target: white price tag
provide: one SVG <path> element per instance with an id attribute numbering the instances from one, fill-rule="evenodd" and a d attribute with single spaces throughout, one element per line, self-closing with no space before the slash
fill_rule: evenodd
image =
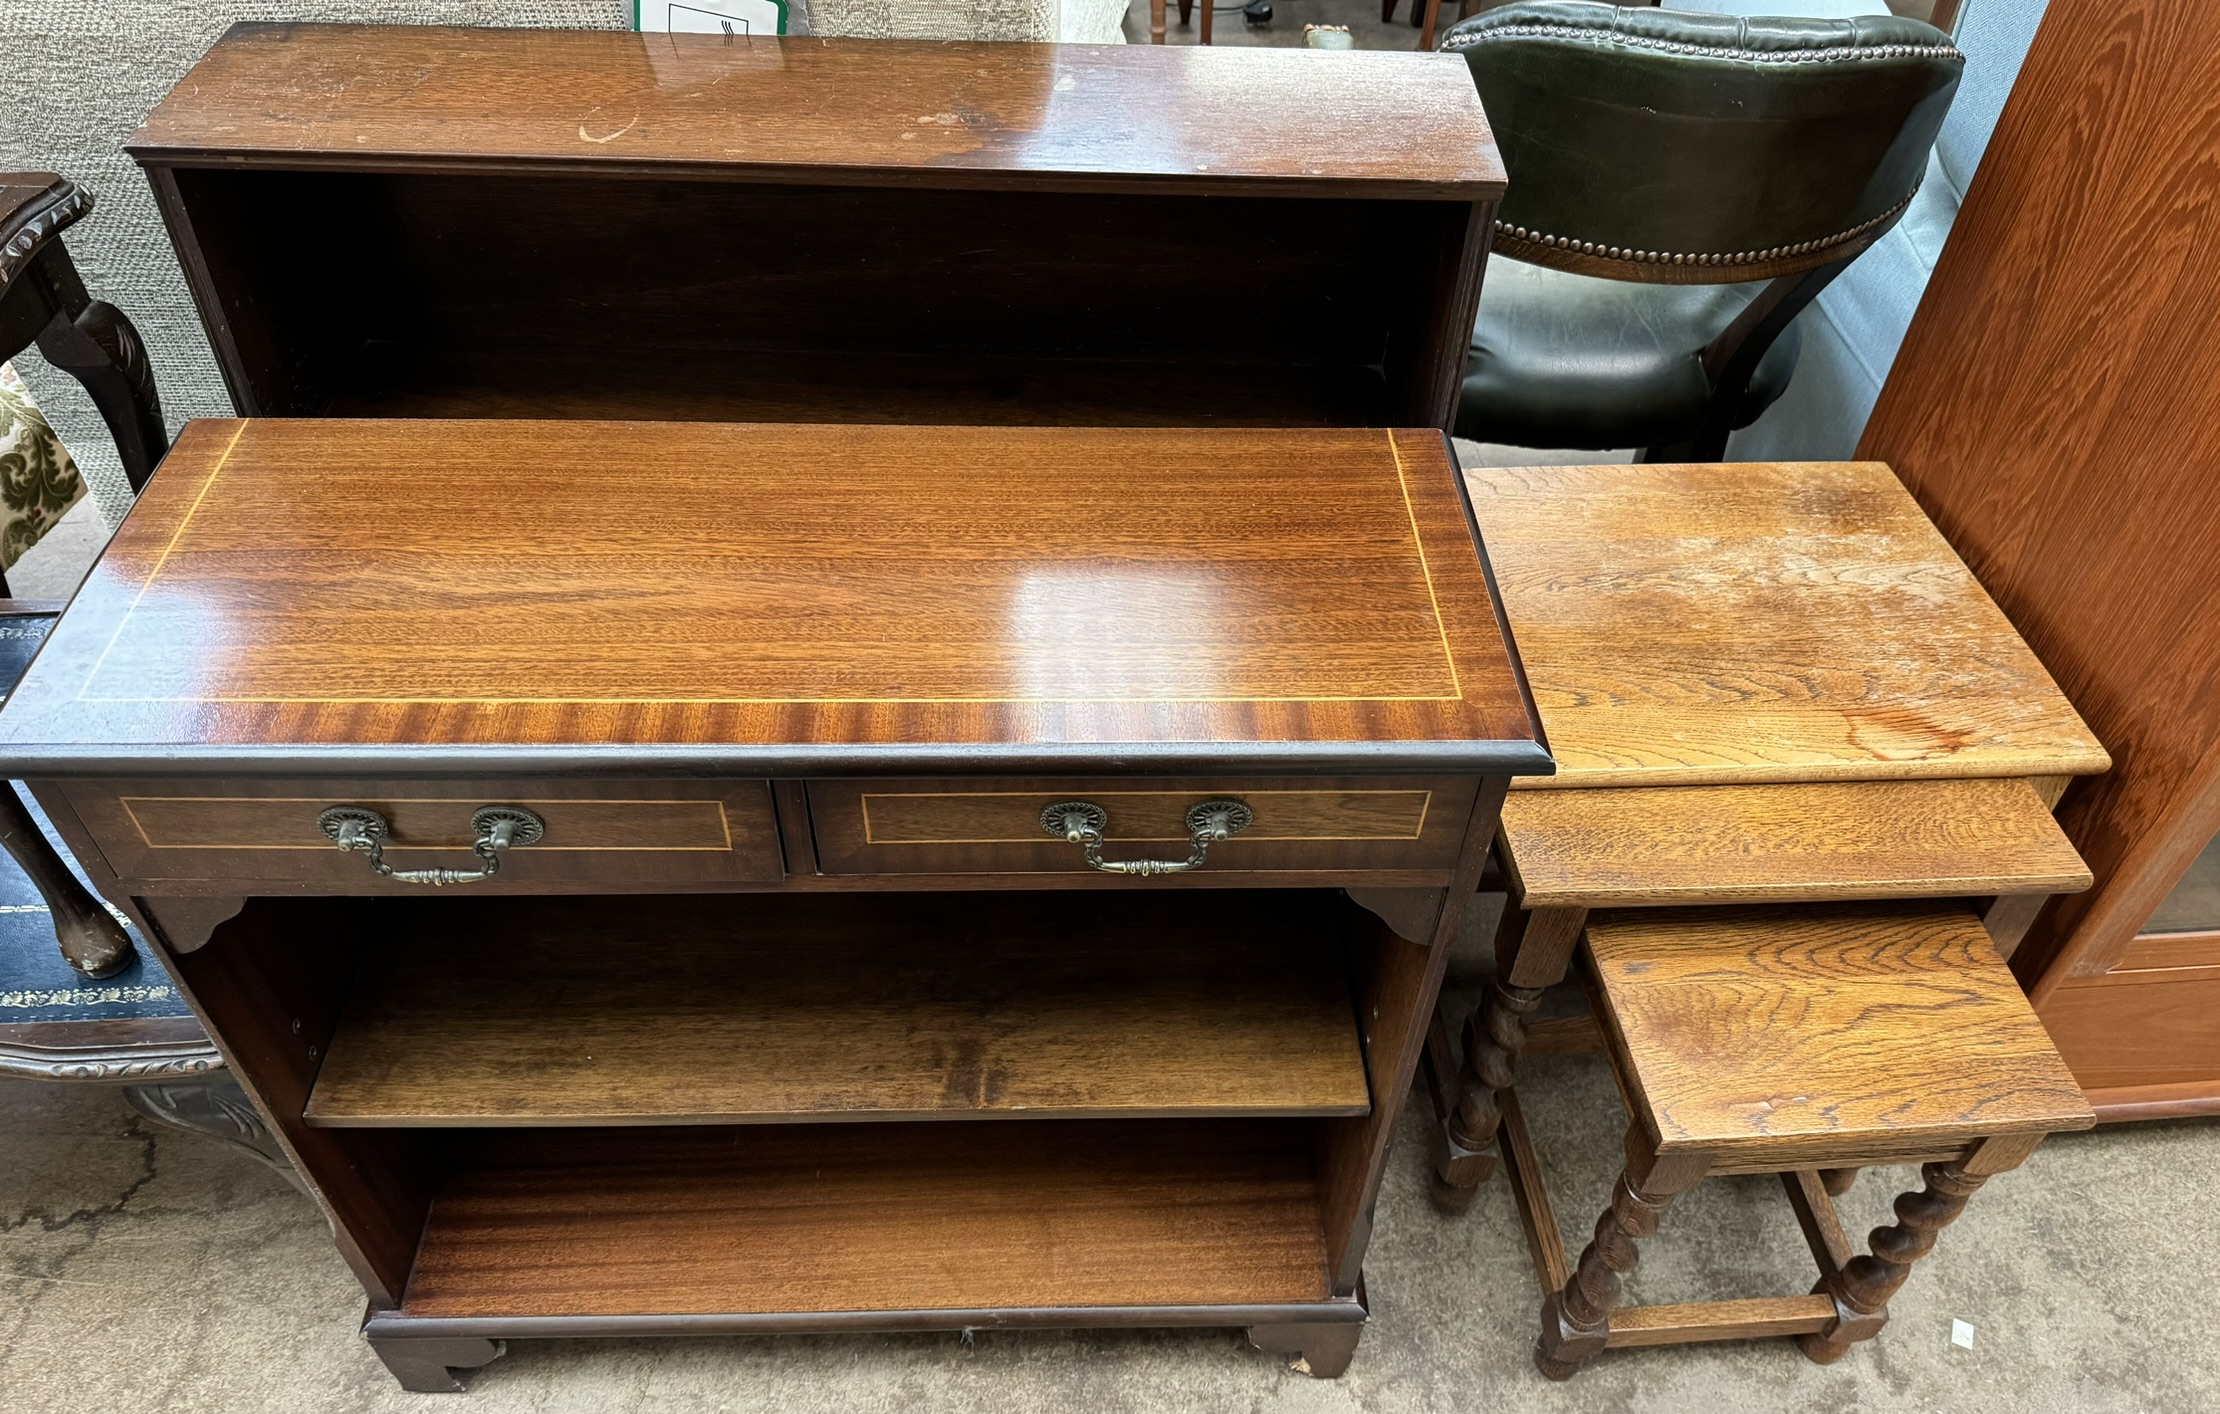
<path id="1" fill-rule="evenodd" d="M 789 32 L 789 0 L 634 0 L 635 28 L 643 32 L 668 32 L 718 34 L 739 37 L 781 35 Z"/>

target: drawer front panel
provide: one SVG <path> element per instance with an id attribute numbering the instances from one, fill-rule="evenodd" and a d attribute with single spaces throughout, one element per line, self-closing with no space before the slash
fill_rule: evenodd
<path id="1" fill-rule="evenodd" d="M 1079 799 L 1101 806 L 1107 817 L 1103 854 L 1107 859 L 1182 858 L 1188 853 L 1187 810 L 1206 799 L 1238 799 L 1254 813 L 1250 826 L 1212 847 L 1201 872 L 1445 871 L 1453 867 L 1476 791 L 1477 779 L 1455 778 L 1296 778 L 1257 780 L 911 779 L 814 782 L 808 788 L 819 866 L 827 874 L 1090 873 L 1078 846 L 1046 834 L 1040 820 L 1045 807 Z"/>
<path id="2" fill-rule="evenodd" d="M 759 781 L 263 781 L 155 780 L 73 782 L 65 792 L 114 872 L 128 880 L 263 881 L 333 885 L 336 889 L 411 888 L 374 877 L 365 858 L 339 852 L 319 831 L 318 816 L 333 805 L 359 806 L 379 813 L 390 823 L 385 859 L 396 869 L 475 868 L 470 817 L 482 805 L 522 806 L 544 819 L 547 834 L 537 843 L 507 851 L 494 884 L 775 881 L 784 875 L 768 783 Z"/>

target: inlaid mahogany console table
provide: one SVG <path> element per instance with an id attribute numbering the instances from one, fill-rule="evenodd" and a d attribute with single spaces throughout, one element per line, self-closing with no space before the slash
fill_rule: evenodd
<path id="1" fill-rule="evenodd" d="M 1367 1313 L 1360 1270 L 1385 1155 L 1510 776 L 1549 771 L 1440 432 L 927 428 L 758 424 L 250 420 L 191 424 L 0 714 L 0 772 L 28 780 L 105 893 L 141 920 L 322 1207 L 371 1301 L 365 1334 L 405 1385 L 445 1389 L 514 1336 L 1107 1325 L 1238 1325 L 1323 1376 L 1345 1366 Z"/>

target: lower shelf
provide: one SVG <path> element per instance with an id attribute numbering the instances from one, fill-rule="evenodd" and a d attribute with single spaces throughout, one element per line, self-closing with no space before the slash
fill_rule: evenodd
<path id="1" fill-rule="evenodd" d="M 1056 1311 L 1091 1307 L 1087 1324 L 1105 1324 L 1100 1308 L 1143 1308 L 1169 1324 L 1168 1308 L 1264 1308 L 1332 1303 L 1313 1160 L 1314 1127 L 1296 1120 L 793 1126 L 692 1130 L 489 1131 L 450 1135 L 452 1172 L 435 1197 L 398 1317 L 409 1320 L 603 1318 L 612 1332 L 645 1318 L 797 1316 L 786 1328 L 838 1325 L 840 1313 L 877 1313 L 858 1324 L 903 1325 L 887 1313 L 997 1311 L 999 1324 L 1056 1323 Z"/>

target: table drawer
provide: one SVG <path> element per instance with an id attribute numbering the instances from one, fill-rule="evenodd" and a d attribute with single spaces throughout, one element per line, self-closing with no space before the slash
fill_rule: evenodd
<path id="1" fill-rule="evenodd" d="M 1133 779 L 856 780 L 813 782 L 807 787 L 819 869 L 826 874 L 907 874 L 1092 873 L 1079 846 L 1049 835 L 1041 824 L 1044 809 L 1064 801 L 1087 801 L 1100 807 L 1106 818 L 1102 854 L 1107 860 L 1182 859 L 1190 852 L 1186 813 L 1201 802 L 1228 798 L 1249 807 L 1253 820 L 1239 833 L 1213 846 L 1198 872 L 1447 871 L 1455 864 L 1478 784 L 1477 778 L 1359 778 Z"/>
<path id="2" fill-rule="evenodd" d="M 70 782 L 65 795 L 116 874 L 129 881 L 219 881 L 323 885 L 346 892 L 412 887 L 376 877 L 365 856 L 338 851 L 318 826 L 319 815 L 333 806 L 357 806 L 381 815 L 391 827 L 384 858 L 396 869 L 474 869 L 472 814 L 484 805 L 522 806 L 545 822 L 544 838 L 506 852 L 494 886 L 773 881 L 784 873 L 768 783 L 761 781 L 156 780 Z"/>

